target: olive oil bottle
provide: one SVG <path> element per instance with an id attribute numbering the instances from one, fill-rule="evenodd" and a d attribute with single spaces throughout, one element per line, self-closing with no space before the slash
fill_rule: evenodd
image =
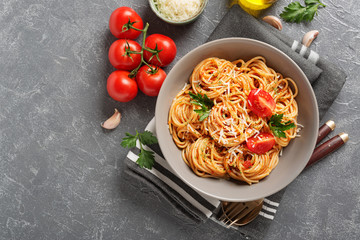
<path id="1" fill-rule="evenodd" d="M 258 16 L 262 10 L 263 10 L 269 7 L 275 2 L 278 0 L 232 0 L 230 4 L 231 7 L 234 4 L 239 4 L 245 11 L 254 16 Z"/>

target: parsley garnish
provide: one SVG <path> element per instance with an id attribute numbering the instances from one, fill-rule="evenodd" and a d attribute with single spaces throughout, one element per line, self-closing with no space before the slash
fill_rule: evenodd
<path id="1" fill-rule="evenodd" d="M 190 103 L 197 105 L 201 107 L 201 109 L 195 109 L 194 111 L 199 114 L 200 118 L 199 117 L 199 121 L 202 121 L 208 117 L 210 113 L 211 109 L 214 105 L 213 101 L 208 98 L 206 94 L 205 93 L 203 97 L 200 93 L 196 94 L 189 92 L 190 97 L 196 101 L 191 101 Z"/>
<path id="2" fill-rule="evenodd" d="M 293 2 L 288 5 L 280 15 L 285 21 L 290 22 L 294 22 L 299 23 L 302 21 L 306 21 L 310 22 L 314 18 L 315 14 L 317 15 L 318 6 L 325 7 L 327 6 L 325 5 L 318 0 L 305 0 L 305 6 L 303 6 L 298 2 Z"/>
<path id="3" fill-rule="evenodd" d="M 285 131 L 287 130 L 295 127 L 295 124 L 290 121 L 288 121 L 284 123 L 280 122 L 282 121 L 283 114 L 273 114 L 275 115 L 271 116 L 269 124 L 270 129 L 274 134 L 277 137 L 282 138 L 280 137 L 285 138 L 286 136 Z"/>
<path id="4" fill-rule="evenodd" d="M 141 133 L 137 132 L 136 130 L 136 135 L 132 135 L 128 133 L 126 133 L 126 137 L 124 137 L 121 143 L 121 146 L 127 148 L 132 148 L 136 147 L 136 143 L 138 139 L 139 140 L 140 146 L 140 152 L 138 160 L 136 162 L 140 167 L 145 168 L 143 167 L 150 169 L 153 167 L 155 161 L 154 156 L 154 152 L 145 150 L 142 145 L 149 145 L 153 144 L 158 143 L 158 141 L 156 137 L 149 131 L 145 131 Z"/>

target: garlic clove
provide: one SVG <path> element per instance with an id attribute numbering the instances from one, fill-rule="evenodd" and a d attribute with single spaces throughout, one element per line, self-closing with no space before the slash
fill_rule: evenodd
<path id="1" fill-rule="evenodd" d="M 315 38 L 318 36 L 319 32 L 320 31 L 314 30 L 307 32 L 304 36 L 302 42 L 302 44 L 306 46 L 307 47 L 309 47 Z"/>
<path id="2" fill-rule="evenodd" d="M 120 123 L 121 118 L 121 114 L 115 107 L 115 111 L 114 113 L 110 118 L 105 121 L 106 122 L 101 123 L 101 126 L 106 129 L 113 129 L 117 127 Z"/>
<path id="3" fill-rule="evenodd" d="M 268 16 L 263 17 L 263 21 L 264 21 L 276 28 L 276 29 L 281 30 L 282 30 L 282 24 L 280 19 L 275 16 L 270 15 Z"/>

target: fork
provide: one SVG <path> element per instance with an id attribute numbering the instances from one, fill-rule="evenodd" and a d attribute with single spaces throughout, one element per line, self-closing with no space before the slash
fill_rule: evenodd
<path id="1" fill-rule="evenodd" d="M 233 225 L 242 226 L 249 223 L 250 222 L 256 218 L 262 208 L 264 198 L 261 199 L 252 201 L 244 202 L 222 202 L 222 214 L 219 218 L 219 220 L 224 222 L 227 226 L 228 228 Z"/>

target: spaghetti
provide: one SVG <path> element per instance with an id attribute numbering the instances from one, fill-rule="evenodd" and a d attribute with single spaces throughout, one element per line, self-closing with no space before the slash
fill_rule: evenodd
<path id="1" fill-rule="evenodd" d="M 287 146 L 291 139 L 295 138 L 297 131 L 296 127 L 285 131 L 286 137 L 275 137 L 275 144 L 270 150 L 263 154 L 256 154 L 250 151 L 246 145 L 247 139 L 263 132 L 272 133 L 268 124 L 269 117 L 262 118 L 253 113 L 249 108 L 247 101 L 250 91 L 254 89 L 261 89 L 269 93 L 277 104 L 273 113 L 282 114 L 285 121 L 291 121 L 296 125 L 298 110 L 295 98 L 298 92 L 297 86 L 292 79 L 284 77 L 266 65 L 266 61 L 263 57 L 259 56 L 253 58 L 246 62 L 240 59 L 233 62 L 217 58 L 208 58 L 199 63 L 194 69 L 189 81 L 174 99 L 170 108 L 168 121 L 170 132 L 176 145 L 182 150 L 182 156 L 185 162 L 193 171 L 197 175 L 202 177 L 231 178 L 245 182 L 249 184 L 256 183 L 268 175 L 277 166 L 279 159 L 279 153 L 283 147 Z M 215 103 L 208 116 L 204 121 L 199 121 L 199 116 L 194 110 L 201 108 L 193 103 L 189 93 L 205 95 Z"/>

